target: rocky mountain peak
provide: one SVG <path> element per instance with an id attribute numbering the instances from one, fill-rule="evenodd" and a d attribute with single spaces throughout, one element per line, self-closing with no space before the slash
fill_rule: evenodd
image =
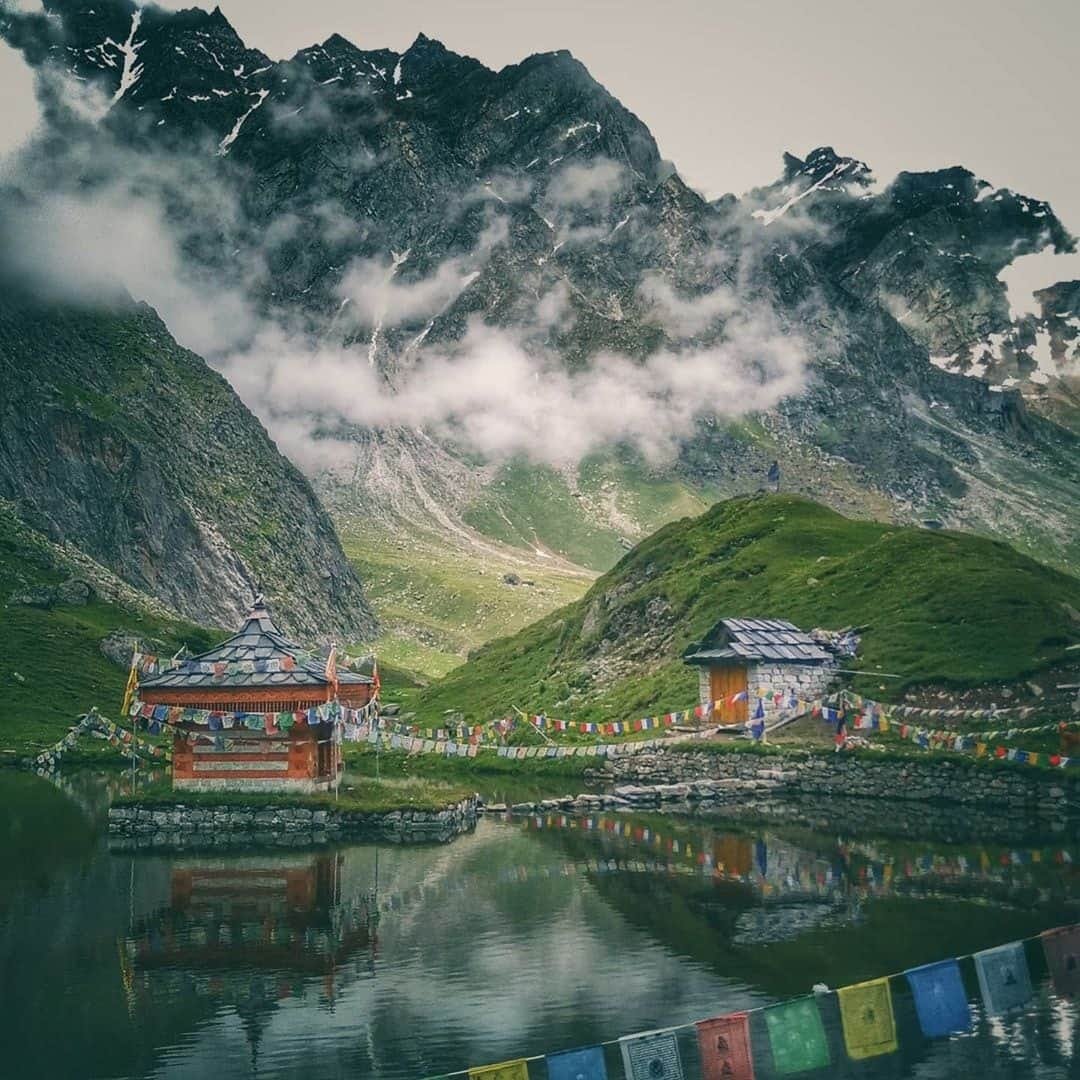
<path id="1" fill-rule="evenodd" d="M 854 158 L 838 155 L 832 147 L 824 146 L 812 150 L 803 160 L 788 152 L 783 155 L 784 170 L 783 182 L 788 183 L 801 178 L 811 185 L 821 184 L 830 179 L 834 179 L 845 184 L 854 184 L 865 186 L 872 182 L 873 174 L 865 163 Z"/>

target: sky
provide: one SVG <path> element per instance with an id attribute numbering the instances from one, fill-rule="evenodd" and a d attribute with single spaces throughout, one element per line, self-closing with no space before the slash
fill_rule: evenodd
<path id="1" fill-rule="evenodd" d="M 607 88 L 650 127 L 662 151 L 691 185 L 710 197 L 768 182 L 779 174 L 784 149 L 802 155 L 820 144 L 863 160 L 885 181 L 902 169 L 919 170 L 962 164 L 992 183 L 1048 200 L 1069 229 L 1080 234 L 1080 162 L 1076 110 L 1080 87 L 1076 56 L 1080 35 L 1080 3 L 1070 0 L 817 0 L 667 0 L 662 6 L 647 0 L 435 0 L 221 0 L 221 8 L 247 42 L 280 59 L 337 31 L 361 47 L 404 50 L 420 31 L 497 69 L 533 53 L 564 48 L 574 53 Z M 0 46 L 0 148 L 19 136 L 36 115 L 15 58 Z M 1037 256 L 1022 261 L 1036 285 L 1080 273 L 1080 256 L 1051 260 Z M 6 0 L 28 8 L 38 0 Z"/>

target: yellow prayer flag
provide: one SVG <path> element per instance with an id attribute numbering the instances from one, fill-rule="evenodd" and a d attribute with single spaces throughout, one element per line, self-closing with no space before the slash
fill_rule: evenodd
<path id="1" fill-rule="evenodd" d="M 882 732 L 888 732 L 891 727 L 890 721 L 888 717 L 884 715 L 882 715 L 879 720 L 879 730 Z"/>
<path id="2" fill-rule="evenodd" d="M 841 988 L 838 993 L 845 1047 L 852 1060 L 860 1060 L 894 1052 L 899 1049 L 888 977 Z"/>
<path id="3" fill-rule="evenodd" d="M 982 757 L 986 755 L 987 751 L 987 744 L 984 742 L 980 742 L 976 744 L 976 757 Z"/>
<path id="4" fill-rule="evenodd" d="M 121 710 L 122 715 L 126 717 L 128 714 L 130 706 L 138 685 L 138 674 L 137 665 L 133 659 L 126 685 Z"/>
<path id="5" fill-rule="evenodd" d="M 1038 764 L 1039 760 L 1039 753 L 1033 752 L 1028 754 L 1028 762 L 1033 765 Z"/>
<path id="6" fill-rule="evenodd" d="M 468 1075 L 470 1080 L 529 1080 L 526 1059 L 518 1059 L 511 1061 L 470 1069 Z"/>

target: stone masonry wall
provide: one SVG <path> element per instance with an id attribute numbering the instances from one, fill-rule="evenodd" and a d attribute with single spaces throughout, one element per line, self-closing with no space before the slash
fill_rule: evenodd
<path id="1" fill-rule="evenodd" d="M 803 664 L 763 663 L 751 666 L 748 672 L 748 684 L 752 716 L 756 697 L 759 693 L 763 695 L 766 724 L 780 717 L 781 712 L 788 712 L 785 700 L 793 694 L 800 699 L 814 699 L 824 695 L 834 675 L 835 664 L 831 662 L 823 665 Z M 773 703 L 773 695 L 777 693 L 783 694 L 785 699 L 779 707 Z"/>
<path id="2" fill-rule="evenodd" d="M 1080 821 L 1080 775 L 1019 766 L 973 767 L 965 762 L 930 759 L 923 761 L 875 760 L 863 754 L 812 754 L 802 751 L 768 755 L 662 750 L 606 760 L 593 778 L 618 785 L 615 794 L 635 806 L 662 806 L 666 801 L 736 803 L 753 799 L 799 797 L 837 797 L 951 805 L 1023 817 L 1030 822 Z"/>
<path id="3" fill-rule="evenodd" d="M 835 661 L 820 665 L 802 664 L 766 663 L 748 665 L 747 676 L 749 715 L 753 715 L 759 690 L 764 693 L 764 709 L 767 724 L 776 719 L 785 708 L 775 706 L 771 697 L 778 692 L 783 693 L 786 697 L 793 693 L 801 699 L 815 699 L 825 694 L 835 674 Z M 711 702 L 711 684 L 710 669 L 703 665 L 698 667 L 699 681 L 699 701 L 703 706 Z"/>
<path id="4" fill-rule="evenodd" d="M 444 842 L 475 827 L 478 809 L 477 799 L 469 798 L 440 810 L 410 810 L 369 813 L 330 809 L 288 808 L 249 808 L 226 806 L 176 805 L 111 807 L 108 813 L 109 847 L 124 849 L 198 849 L 227 847 L 232 845 L 301 847 L 321 844 L 348 837 L 391 843 Z"/>

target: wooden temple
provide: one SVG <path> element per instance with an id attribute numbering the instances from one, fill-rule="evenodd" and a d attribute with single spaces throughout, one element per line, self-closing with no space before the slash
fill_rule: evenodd
<path id="1" fill-rule="evenodd" d="M 211 650 L 183 661 L 174 669 L 141 681 L 138 690 L 143 715 L 151 724 L 164 723 L 173 733 L 173 788 L 206 791 L 232 790 L 309 793 L 337 788 L 341 771 L 339 707 L 361 708 L 372 700 L 373 680 L 366 675 L 336 671 L 334 660 L 316 659 L 281 634 L 260 596 L 237 633 Z"/>

